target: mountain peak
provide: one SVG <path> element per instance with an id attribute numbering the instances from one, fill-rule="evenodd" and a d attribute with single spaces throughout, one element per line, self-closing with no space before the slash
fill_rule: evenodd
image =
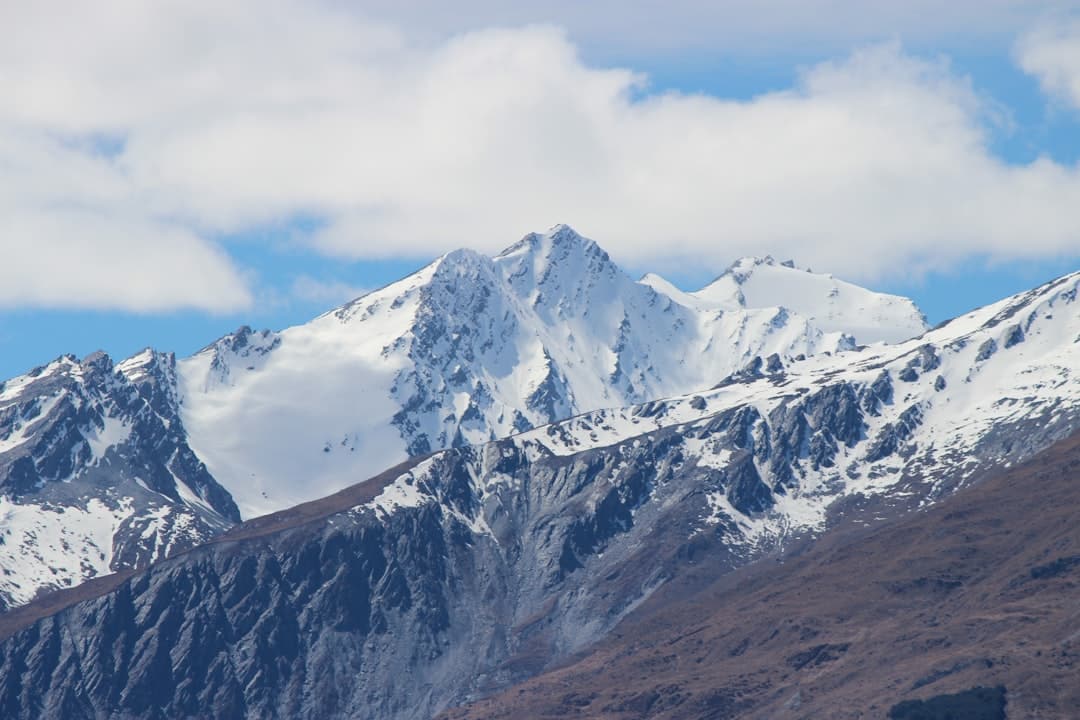
<path id="1" fill-rule="evenodd" d="M 798 267 L 792 259 L 781 261 L 776 260 L 773 256 L 768 254 L 763 256 L 744 256 L 733 262 L 717 279 L 730 276 L 740 283 L 744 282 L 755 269 L 760 267 L 783 268 L 805 272 L 810 272 L 810 270 Z"/>
<path id="2" fill-rule="evenodd" d="M 596 246 L 593 241 L 583 236 L 567 224 L 561 223 L 551 227 L 545 234 L 557 243 L 582 243 Z"/>
<path id="3" fill-rule="evenodd" d="M 89 354 L 83 358 L 80 364 L 84 367 L 96 369 L 107 373 L 112 371 L 113 367 L 113 362 L 109 355 L 103 350 L 99 349 Z"/>
<path id="4" fill-rule="evenodd" d="M 830 274 L 815 273 L 808 269 L 797 267 L 793 261 L 777 262 L 771 255 L 742 257 L 715 280 L 700 290 L 689 294 L 700 306 L 723 309 L 742 308 L 747 309 L 781 307 L 794 311 L 814 321 L 816 326 L 827 332 L 840 331 L 851 333 L 861 342 L 870 343 L 879 341 L 896 342 L 918 335 L 928 329 L 924 316 L 910 299 L 873 291 L 835 278 Z"/>
<path id="5" fill-rule="evenodd" d="M 466 248 L 460 248 L 447 253 L 435 261 L 433 271 L 431 275 L 431 281 L 444 281 L 450 278 L 467 277 L 479 278 L 483 268 L 490 267 L 491 261 L 488 257 L 476 251 Z"/>
<path id="6" fill-rule="evenodd" d="M 609 255 L 596 243 L 564 224 L 555 226 L 544 233 L 530 233 L 494 258 L 494 262 L 511 286 L 523 297 L 530 297 L 534 300 L 540 297 L 561 298 L 578 303 L 586 302 L 583 296 L 603 278 L 616 282 L 620 279 L 632 282 L 612 261 Z"/>
<path id="7" fill-rule="evenodd" d="M 548 230 L 542 237 L 549 238 L 552 246 L 569 250 L 577 250 L 585 254 L 599 256 L 605 261 L 610 261 L 608 254 L 593 240 L 582 235 L 567 224 L 557 224 Z"/>
<path id="8" fill-rule="evenodd" d="M 440 258 L 439 265 L 471 265 L 486 260 L 486 256 L 474 250 L 467 248 L 459 248 L 445 254 Z"/>
<path id="9" fill-rule="evenodd" d="M 586 256 L 597 256 L 608 262 L 610 261 L 608 254 L 594 241 L 582 235 L 566 224 L 556 224 L 544 233 L 532 232 L 497 255 L 496 259 L 527 254 L 542 254 L 546 256 L 580 254 Z"/>

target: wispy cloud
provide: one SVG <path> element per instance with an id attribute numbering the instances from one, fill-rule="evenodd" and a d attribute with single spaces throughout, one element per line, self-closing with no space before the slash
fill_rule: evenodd
<path id="1" fill-rule="evenodd" d="M 336 280 L 321 280 L 308 275 L 300 275 L 292 282 L 290 295 L 294 298 L 303 302 L 328 306 L 337 306 L 367 294 L 368 289 Z"/>

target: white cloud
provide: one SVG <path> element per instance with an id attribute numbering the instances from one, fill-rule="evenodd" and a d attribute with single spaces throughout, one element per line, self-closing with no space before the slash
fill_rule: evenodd
<path id="1" fill-rule="evenodd" d="M 794 88 L 739 102 L 706 96 L 644 94 L 646 79 L 629 70 L 597 68 L 585 63 L 564 32 L 545 26 L 483 30 L 425 44 L 334 5 L 239 1 L 227 3 L 187 2 L 4 5 L 0 16 L 0 135 L 17 139 L 0 146 L 0 205 L 18 220 L 24 239 L 59 248 L 56 207 L 95 218 L 95 236 L 166 290 L 180 284 L 155 247 L 203 268 L 200 286 L 162 291 L 156 303 L 235 307 L 251 301 L 249 293 L 209 238 L 304 214 L 324 221 L 312 242 L 321 252 L 350 258 L 429 255 L 462 245 L 497 251 L 527 230 L 566 221 L 600 241 L 621 261 L 645 264 L 687 262 L 720 268 L 737 254 L 770 252 L 849 276 L 868 277 L 960 262 L 977 253 L 1010 260 L 1076 252 L 1080 244 L 1080 172 L 1045 158 L 1024 166 L 1007 166 L 988 149 L 997 111 L 943 61 L 914 58 L 895 44 L 877 45 L 805 70 Z M 1 224 L 0 243 L 18 252 L 14 276 L 35 267 Z M 96 295 L 40 289 L 41 302 Z M 988 15 L 1017 12 L 1017 2 L 986 4 Z M 101 137 L 114 145 L 112 153 L 93 152 Z M 123 303 L 145 302 L 134 290 Z"/>
<path id="2" fill-rule="evenodd" d="M 684 53 L 688 50 L 748 54 L 849 49 L 852 44 L 885 40 L 898 36 L 920 44 L 948 41 L 964 45 L 1009 42 L 1017 30 L 1056 10 L 1077 6 L 1076 0 L 908 0 L 670 0 L 660 3 L 653 0 L 547 0 L 540 2 L 493 0 L 458 0 L 450 4 L 442 0 L 365 0 L 363 7 L 370 16 L 406 27 L 432 41 L 482 27 L 553 23 L 567 28 L 574 39 L 603 54 L 624 57 L 648 53 Z"/>
<path id="3" fill-rule="evenodd" d="M 291 286 L 291 296 L 301 301 L 328 306 L 336 306 L 360 297 L 368 292 L 367 289 L 336 280 L 321 280 L 308 275 L 301 275 L 295 278 Z"/>
<path id="4" fill-rule="evenodd" d="M 1022 69 L 1037 77 L 1046 92 L 1063 100 L 1080 110 L 1080 19 L 1043 25 L 1024 36 L 1017 45 L 1017 57 Z"/>
<path id="5" fill-rule="evenodd" d="M 74 142 L 64 142 L 49 133 L 6 125 L 0 120 L 0 307 L 83 307 L 148 312 L 184 308 L 221 312 L 249 306 L 251 298 L 246 282 L 225 253 L 183 225 L 146 212 L 142 206 L 143 193 L 104 159 Z"/>
<path id="6" fill-rule="evenodd" d="M 83 307 L 151 312 L 187 308 L 219 312 L 248 306 L 251 295 L 227 258 L 218 250 L 183 229 L 87 212 L 55 209 L 45 213 L 26 213 L 0 217 L 0 232 L 3 260 L 0 264 L 0 307 Z"/>

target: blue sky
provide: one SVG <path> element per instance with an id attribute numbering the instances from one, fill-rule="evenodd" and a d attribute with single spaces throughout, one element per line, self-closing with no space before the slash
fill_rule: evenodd
<path id="1" fill-rule="evenodd" d="M 655 269 L 687 289 L 702 285 L 740 254 L 774 254 L 878 289 L 913 297 L 933 323 L 1080 267 L 1080 30 L 1073 3 L 958 3 L 959 10 L 930 24 L 919 10 L 886 12 L 884 4 L 852 4 L 844 14 L 853 31 L 836 31 L 839 17 L 767 18 L 747 3 L 719 3 L 727 14 L 684 1 L 663 17 L 647 4 L 629 2 L 622 24 L 562 2 L 513 11 L 479 0 L 450 15 L 401 11 L 379 1 L 347 7 L 281 2 L 251 23 L 255 7 L 191 3 L 135 12 L 125 5 L 60 25 L 52 14 L 5 8 L 0 27 L 20 27 L 20 37 L 0 37 L 0 75 L 18 80 L 0 112 L 0 378 L 10 377 L 68 351 L 80 356 L 101 348 L 120 358 L 148 345 L 186 355 L 241 324 L 277 328 L 304 321 L 366 289 L 384 285 L 458 245 L 493 253 L 530 231 L 564 221 L 594 238 L 632 275 Z M 652 19 L 653 34 L 634 29 Z M 817 3 L 844 13 L 844 3 Z"/>

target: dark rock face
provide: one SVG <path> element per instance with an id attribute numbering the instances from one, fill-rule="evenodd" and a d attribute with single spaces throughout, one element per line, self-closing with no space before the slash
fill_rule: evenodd
<path id="1" fill-rule="evenodd" d="M 338 531 L 315 537 L 283 538 L 274 548 L 222 547 L 199 551 L 181 564 L 169 564 L 124 585 L 114 594 L 81 607 L 80 613 L 52 618 L 14 639 L 0 653 L 1 706 L 4 717 L 95 717 L 103 710 L 112 717 L 378 717 L 381 713 L 364 707 L 406 709 L 409 696 L 399 691 L 397 673 L 407 673 L 409 665 L 381 666 L 369 659 L 383 657 L 391 644 L 410 665 L 428 665 L 442 656 L 450 616 L 447 567 L 466 549 L 461 538 L 443 535 L 433 508 L 387 523 L 357 521 Z M 55 672 L 64 673 L 66 689 L 55 694 L 31 692 L 34 683 L 48 683 Z M 392 635 L 405 626 L 426 631 L 406 637 Z M 106 622 L 94 632 L 86 630 L 100 620 Z M 357 682 L 373 695 L 355 692 Z"/>
<path id="2" fill-rule="evenodd" d="M 862 405 L 869 414 L 875 417 L 879 415 L 881 406 L 891 404 L 894 392 L 892 382 L 888 370 L 882 370 L 872 383 L 862 393 Z"/>
<path id="3" fill-rule="evenodd" d="M 922 421 L 922 411 L 918 405 L 912 405 L 902 412 L 895 423 L 886 423 L 882 428 L 879 434 L 873 441 L 868 451 L 866 458 L 869 463 L 877 462 L 900 451 L 906 441 L 912 437 Z"/>
<path id="4" fill-rule="evenodd" d="M 1007 349 L 1025 341 L 1025 335 L 1022 327 L 1018 324 L 1010 327 L 1005 334 L 1004 347 Z"/>
<path id="5" fill-rule="evenodd" d="M 992 338 L 985 341 L 980 345 L 975 358 L 978 362 L 984 361 L 988 359 L 997 352 L 998 347 L 996 341 Z"/>
<path id="6" fill-rule="evenodd" d="M 941 361 L 936 347 L 930 344 L 925 344 L 918 348 L 915 353 L 898 375 L 899 380 L 906 382 L 914 382 L 919 379 L 920 372 L 929 372 L 940 367 Z"/>
<path id="7" fill-rule="evenodd" d="M 743 451 L 738 457 L 734 458 L 722 473 L 720 484 L 727 487 L 726 496 L 732 506 L 742 513 L 748 515 L 765 511 L 775 504 L 774 498 L 768 486 L 762 479 L 754 464 L 752 455 L 747 451 Z"/>
<path id="8" fill-rule="evenodd" d="M 998 686 L 993 688 L 979 687 L 960 693 L 936 696 L 927 700 L 913 700 L 900 703 L 891 708 L 889 712 L 889 720 L 949 720 L 953 718 L 963 718 L 967 720 L 1006 720 L 1006 691 L 1004 687 Z"/>
<path id="9" fill-rule="evenodd" d="M 852 447 L 863 438 L 866 424 L 864 419 L 866 411 L 859 399 L 859 390 L 864 394 L 878 392 L 864 387 L 857 388 L 850 383 L 842 382 L 826 386 L 813 393 L 792 401 L 781 404 L 770 413 L 766 437 L 771 439 L 772 452 L 769 458 L 770 472 L 774 480 L 773 491 L 781 493 L 797 485 L 797 477 L 804 473 L 804 459 L 810 470 L 833 467 L 841 446 Z"/>

